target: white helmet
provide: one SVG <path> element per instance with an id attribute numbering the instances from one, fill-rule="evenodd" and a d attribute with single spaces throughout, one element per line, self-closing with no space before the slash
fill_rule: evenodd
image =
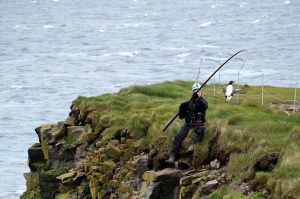
<path id="1" fill-rule="evenodd" d="M 192 87 L 192 92 L 195 93 L 201 88 L 201 85 L 198 83 L 194 83 Z"/>

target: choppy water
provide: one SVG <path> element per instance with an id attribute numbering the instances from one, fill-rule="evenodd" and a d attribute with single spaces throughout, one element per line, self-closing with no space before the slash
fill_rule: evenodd
<path id="1" fill-rule="evenodd" d="M 16 198 L 25 190 L 25 181 L 21 173 L 27 172 L 27 148 L 38 140 L 34 132 L 35 127 L 42 124 L 64 120 L 68 113 L 71 101 L 79 95 L 91 96 L 116 91 L 122 87 L 134 84 L 147 84 L 164 80 L 183 79 L 191 80 L 195 78 L 201 56 L 203 60 L 200 80 L 204 81 L 216 66 L 238 50 L 247 49 L 248 51 L 232 61 L 221 72 L 221 81 L 226 82 L 230 79 L 236 80 L 238 71 L 241 71 L 241 81 L 250 84 L 261 84 L 258 76 L 265 74 L 265 84 L 290 86 L 300 80 L 300 2 L 295 0 L 288 1 L 284 0 L 231 0 L 227 1 L 205 0 L 160 0 L 112 0 L 108 1 L 102 0 L 0 0 L 0 141 L 0 198 Z M 246 60 L 244 67 L 240 70 L 244 60 Z"/>

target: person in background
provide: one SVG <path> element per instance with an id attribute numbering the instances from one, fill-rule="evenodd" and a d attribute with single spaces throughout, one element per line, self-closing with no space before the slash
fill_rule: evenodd
<path id="1" fill-rule="evenodd" d="M 195 144 L 203 140 L 204 134 L 205 126 L 204 128 L 206 111 L 208 107 L 208 102 L 204 99 L 202 90 L 198 90 L 202 87 L 199 83 L 194 83 L 192 87 L 193 96 L 191 100 L 186 102 L 181 103 L 179 110 L 179 119 L 186 119 L 184 124 L 179 131 L 175 136 L 172 144 L 169 158 L 167 162 L 174 163 L 178 155 L 178 151 L 183 141 L 188 134 L 191 129 L 195 130 L 196 135 L 191 146 L 189 147 L 188 152 L 193 152 L 194 148 L 194 144 Z"/>
<path id="2" fill-rule="evenodd" d="M 225 91 L 225 101 L 230 101 L 232 99 L 233 93 L 233 85 L 231 85 L 235 82 L 234 81 L 230 81 L 228 85 L 226 86 Z"/>

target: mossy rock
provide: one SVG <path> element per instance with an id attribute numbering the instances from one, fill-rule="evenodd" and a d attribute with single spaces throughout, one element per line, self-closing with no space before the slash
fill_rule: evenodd
<path id="1" fill-rule="evenodd" d="M 24 176 L 26 180 L 26 183 L 27 191 L 31 192 L 30 191 L 35 189 L 38 188 L 39 184 L 39 176 L 38 172 L 30 172 L 28 173 L 24 173 Z"/>
<path id="2" fill-rule="evenodd" d="M 20 196 L 20 199 L 42 199 L 41 192 L 40 194 L 40 190 L 37 186 L 36 188 L 29 191 L 28 190 L 25 192 Z"/>
<path id="3" fill-rule="evenodd" d="M 44 198 L 53 198 L 58 191 L 59 185 L 59 180 L 55 178 L 58 176 L 58 172 L 56 171 L 45 171 L 47 172 L 43 172 L 39 173 L 39 185 L 41 192 L 41 196 Z"/>
<path id="4" fill-rule="evenodd" d="M 143 180 L 149 183 L 154 181 L 156 179 L 157 175 L 155 171 L 148 171 L 146 172 L 145 172 L 143 176 Z"/>
<path id="5" fill-rule="evenodd" d="M 110 180 L 107 185 L 108 189 L 115 189 L 119 187 L 119 182 L 116 180 Z"/>
<path id="6" fill-rule="evenodd" d="M 33 163 L 38 162 L 44 162 L 45 160 L 42 148 L 42 146 L 38 143 L 33 145 L 28 149 L 28 156 L 29 162 Z"/>
<path id="7" fill-rule="evenodd" d="M 117 147 L 109 146 L 108 146 L 105 151 L 106 155 L 109 157 L 114 159 L 115 160 L 119 160 L 121 153 L 121 152 Z"/>
<path id="8" fill-rule="evenodd" d="M 30 159 L 28 162 L 29 167 L 32 172 L 38 171 L 41 172 L 39 171 L 44 171 L 47 167 L 47 163 L 45 162 L 36 162 L 34 163 L 30 162 Z"/>
<path id="9" fill-rule="evenodd" d="M 99 171 L 103 173 L 107 173 L 109 172 L 113 173 L 113 172 L 117 167 L 116 163 L 113 162 L 113 161 L 107 160 L 109 161 L 106 161 L 100 164 L 99 169 Z"/>
<path id="10" fill-rule="evenodd" d="M 38 135 L 40 143 L 42 147 L 43 152 L 45 160 L 47 160 L 49 159 L 48 154 L 48 143 L 51 139 L 52 141 L 51 130 L 57 125 L 53 124 L 47 124 L 36 128 L 36 132 Z"/>
<path id="11" fill-rule="evenodd" d="M 65 173 L 56 177 L 56 178 L 60 180 L 63 184 L 66 183 L 73 181 L 73 179 L 76 175 L 77 174 L 73 171 L 71 172 Z"/>
<path id="12" fill-rule="evenodd" d="M 76 119 L 74 117 L 70 116 L 65 120 L 64 125 L 67 126 L 75 126 L 76 124 Z"/>

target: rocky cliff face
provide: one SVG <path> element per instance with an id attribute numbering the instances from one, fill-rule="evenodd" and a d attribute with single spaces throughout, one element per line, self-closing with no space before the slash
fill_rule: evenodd
<path id="1" fill-rule="evenodd" d="M 175 198 L 195 198 L 207 196 L 215 189 L 226 182 L 226 176 L 225 169 L 220 167 L 219 162 L 216 162 L 210 166 L 199 165 L 195 156 L 188 156 L 180 158 L 177 162 L 175 168 L 165 163 L 165 161 L 168 157 L 167 147 L 163 145 L 165 139 L 161 138 L 147 149 L 141 145 L 143 139 L 133 139 L 130 133 L 127 129 L 120 129 L 115 132 L 113 136 L 108 139 L 103 138 L 102 133 L 107 127 L 103 126 L 96 129 L 88 118 L 88 115 L 82 119 L 79 108 L 72 104 L 70 113 L 66 121 L 55 124 L 47 124 L 36 128 L 36 132 L 39 138 L 39 143 L 35 144 L 28 149 L 28 164 L 31 172 L 24 174 L 27 181 L 27 190 L 20 198 L 42 198 L 46 199 L 55 198 L 59 199 L 68 198 L 143 198 L 167 198 L 171 199 Z"/>
<path id="2" fill-rule="evenodd" d="M 69 116 L 65 121 L 54 124 L 46 124 L 35 129 L 40 141 L 28 149 L 28 164 L 31 172 L 24 174 L 27 181 L 27 190 L 20 198 L 158 198 L 294 198 L 299 198 L 299 157 L 300 142 L 299 113 L 288 115 L 280 110 L 258 105 L 253 100 L 253 95 L 246 96 L 243 103 L 225 103 L 217 98 L 207 98 L 212 108 L 208 110 L 207 120 L 204 140 L 195 146 L 195 154 L 187 154 L 186 151 L 191 142 L 193 134 L 189 134 L 182 144 L 179 158 L 175 165 L 166 164 L 172 139 L 180 127 L 180 121 L 176 120 L 166 132 L 162 133 L 161 130 L 168 121 L 171 113 L 178 109 L 178 103 L 184 96 L 188 96 L 191 82 L 176 81 L 146 86 L 134 86 L 123 89 L 116 93 L 92 97 L 78 97 L 72 104 Z M 249 91 L 256 89 L 248 86 Z M 214 89 L 208 85 L 206 89 Z M 280 88 L 271 88 L 277 91 Z"/>

